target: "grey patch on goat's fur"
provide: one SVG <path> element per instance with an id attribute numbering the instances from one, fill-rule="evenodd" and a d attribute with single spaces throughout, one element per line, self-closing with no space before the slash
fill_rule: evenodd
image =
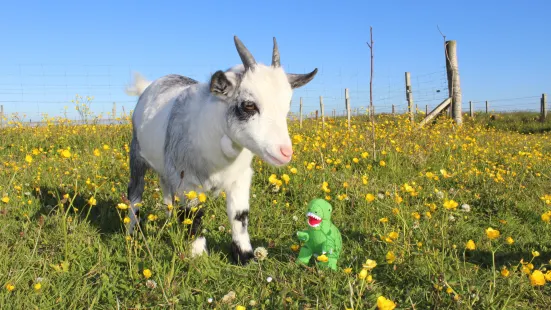
<path id="1" fill-rule="evenodd" d="M 127 197 L 132 204 L 142 201 L 142 196 L 144 189 L 145 184 L 144 179 L 146 173 L 149 167 L 144 159 L 140 155 L 140 150 L 138 141 L 136 135 L 135 130 L 133 130 L 133 137 L 131 142 L 129 158 L 130 157 L 129 169 L 130 167 L 130 181 L 128 185 L 127 192 Z"/>
<path id="2" fill-rule="evenodd" d="M 159 88 L 158 92 L 161 93 L 171 88 L 176 87 L 188 86 L 189 85 L 198 84 L 199 82 L 191 78 L 185 76 L 174 74 L 170 74 L 163 77 L 159 84 Z"/>
<path id="3" fill-rule="evenodd" d="M 166 134 L 164 148 L 164 153 L 166 157 L 165 164 L 165 173 L 169 180 L 168 184 L 180 184 L 184 181 L 180 178 L 182 170 L 188 176 L 194 177 L 191 183 L 202 184 L 209 178 L 209 171 L 205 169 L 209 166 L 202 157 L 194 156 L 185 156 L 188 154 L 196 154 L 196 151 L 192 150 L 192 144 L 191 140 L 195 133 L 189 131 L 190 127 L 181 125 L 190 117 L 187 104 L 188 97 L 187 93 L 183 93 L 174 99 L 175 101 L 170 114 Z M 177 188 L 171 188 L 172 193 L 176 192 Z"/>

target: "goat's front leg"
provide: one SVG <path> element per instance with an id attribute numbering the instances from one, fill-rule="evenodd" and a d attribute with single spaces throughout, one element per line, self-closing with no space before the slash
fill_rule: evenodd
<path id="1" fill-rule="evenodd" d="M 231 249 L 233 258 L 236 263 L 245 265 L 251 259 L 254 257 L 249 235 L 248 230 L 249 208 L 249 197 L 251 180 L 253 173 L 252 169 L 248 168 L 230 187 L 227 191 L 227 201 L 226 199 L 228 217 L 231 225 L 232 239 Z"/>

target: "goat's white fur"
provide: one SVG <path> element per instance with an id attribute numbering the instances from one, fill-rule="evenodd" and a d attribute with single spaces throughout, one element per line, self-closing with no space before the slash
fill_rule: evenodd
<path id="1" fill-rule="evenodd" d="M 182 202 L 186 204 L 186 197 L 182 194 L 190 191 L 205 192 L 214 191 L 215 195 L 222 191 L 226 191 L 227 213 L 231 225 L 233 242 L 232 249 L 236 248 L 238 257 L 245 260 L 252 258 L 252 248 L 247 228 L 251 180 L 253 175 L 251 161 L 256 154 L 273 166 L 286 165 L 291 159 L 290 154 L 284 154 L 292 149 L 286 119 L 290 106 L 292 89 L 307 84 L 314 76 L 318 69 L 307 75 L 286 74 L 279 64 L 279 53 L 276 65 L 268 66 L 256 63 L 252 69 L 249 64 L 234 66 L 219 76 L 222 91 L 214 91 L 212 85 L 217 82 L 215 73 L 210 83 L 199 83 L 183 76 L 171 75 L 162 77 L 152 82 L 148 81 L 139 74 L 135 75 L 136 82 L 126 90 L 127 94 L 140 96 L 132 116 L 133 136 L 131 151 L 131 177 L 128 194 L 131 204 L 129 232 L 132 232 L 138 219 L 135 213 L 142 198 L 144 170 L 151 168 L 159 175 L 164 204 L 171 204 L 174 196 L 178 196 Z M 192 248 L 192 256 L 206 252 L 206 239 L 197 235 Z M 245 113 L 241 105 L 246 100 L 256 104 L 259 113 Z"/>

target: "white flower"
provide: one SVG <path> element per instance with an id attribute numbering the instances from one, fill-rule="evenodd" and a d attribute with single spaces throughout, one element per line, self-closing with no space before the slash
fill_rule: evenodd
<path id="1" fill-rule="evenodd" d="M 268 277 L 267 280 L 268 284 L 269 283 L 273 280 L 272 277 Z"/>
<path id="2" fill-rule="evenodd" d="M 225 231 L 225 227 L 223 226 L 219 226 L 219 228 L 218 228 L 220 232 L 224 232 Z"/>
<path id="3" fill-rule="evenodd" d="M 455 217 L 452 215 L 450 215 L 449 218 L 449 220 L 453 222 L 454 220 L 455 222 Z"/>
<path id="4" fill-rule="evenodd" d="M 207 302 L 208 300 L 208 303 L 212 303 L 213 302 L 213 298 L 208 298 Z"/>
<path id="5" fill-rule="evenodd" d="M 253 307 L 257 305 L 257 302 L 255 300 L 251 300 L 249 303 L 249 305 Z"/>
<path id="6" fill-rule="evenodd" d="M 386 196 L 382 193 L 378 193 L 377 196 L 379 199 L 384 199 L 385 197 Z"/>
<path id="7" fill-rule="evenodd" d="M 440 199 L 444 198 L 444 193 L 440 191 L 439 190 L 436 194 L 436 196 Z"/>
<path id="8" fill-rule="evenodd" d="M 466 212 L 470 212 L 471 210 L 471 209 L 470 205 L 466 204 L 463 204 L 461 207 L 462 211 Z"/>
<path id="9" fill-rule="evenodd" d="M 263 247 L 257 247 L 254 251 L 254 255 L 256 258 L 256 259 L 260 261 L 265 259 L 267 257 L 268 253 L 268 251 Z"/>
<path id="10" fill-rule="evenodd" d="M 155 289 L 157 287 L 157 283 L 154 280 L 148 279 L 146 283 L 146 286 L 151 289 Z"/>
<path id="11" fill-rule="evenodd" d="M 294 221 L 297 221 L 298 219 L 298 217 L 296 216 L 294 216 L 292 217 Z"/>
<path id="12" fill-rule="evenodd" d="M 236 297 L 236 293 L 233 291 L 229 291 L 222 299 L 222 303 L 231 303 Z"/>

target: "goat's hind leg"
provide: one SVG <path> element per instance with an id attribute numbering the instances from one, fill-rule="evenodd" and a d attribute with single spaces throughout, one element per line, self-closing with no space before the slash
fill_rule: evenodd
<path id="1" fill-rule="evenodd" d="M 129 211 L 130 222 L 128 228 L 129 233 L 132 234 L 135 226 L 139 219 L 139 208 L 142 202 L 142 196 L 144 191 L 145 183 L 144 179 L 148 169 L 147 163 L 145 161 L 139 154 L 139 144 L 134 134 L 131 144 L 130 153 L 130 162 L 129 166 L 130 170 L 130 179 L 127 190 L 127 195 L 130 202 L 130 213 Z"/>

